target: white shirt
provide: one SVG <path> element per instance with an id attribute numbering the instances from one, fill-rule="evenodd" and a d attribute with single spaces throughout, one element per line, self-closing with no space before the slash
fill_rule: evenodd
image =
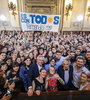
<path id="1" fill-rule="evenodd" d="M 38 66 L 38 67 L 39 73 L 40 71 L 42 67 L 43 66 L 41 66 L 37 64 Z"/>
<path id="2" fill-rule="evenodd" d="M 66 85 L 68 83 L 69 79 L 69 70 L 65 70 L 64 73 L 64 78 Z"/>

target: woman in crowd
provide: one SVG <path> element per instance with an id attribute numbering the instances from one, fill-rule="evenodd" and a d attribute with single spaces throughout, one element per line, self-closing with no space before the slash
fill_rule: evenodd
<path id="1" fill-rule="evenodd" d="M 49 67 L 55 67 L 57 69 L 55 65 L 56 60 L 55 59 L 53 56 L 50 61 L 50 63 L 45 65 L 45 68 L 48 72 Z"/>
<path id="2" fill-rule="evenodd" d="M 43 55 L 44 51 L 44 48 L 42 47 L 40 47 L 38 51 L 38 55 Z"/>
<path id="3" fill-rule="evenodd" d="M 21 78 L 19 76 L 19 67 L 18 63 L 14 62 L 16 63 L 13 63 L 12 68 L 13 66 L 12 70 L 9 71 L 11 72 L 9 72 L 7 77 L 9 85 L 10 83 L 11 85 L 14 81 L 15 85 L 15 89 L 18 89 L 20 91 L 24 91 L 23 86 L 23 84 Z"/>
<path id="4" fill-rule="evenodd" d="M 50 48 L 47 52 L 47 55 L 46 55 L 48 59 L 48 62 L 46 63 L 50 63 L 51 58 L 53 57 L 53 54 Z"/>
<path id="5" fill-rule="evenodd" d="M 15 61 L 16 62 L 19 64 L 20 67 L 22 63 L 21 62 L 21 57 L 19 56 L 18 55 Z"/>
<path id="6" fill-rule="evenodd" d="M 33 61 L 34 57 L 32 50 L 29 52 L 29 56 L 31 60 L 31 63 L 35 62 Z"/>
<path id="7" fill-rule="evenodd" d="M 27 80 L 28 76 L 29 69 L 31 62 L 31 61 L 30 57 L 26 57 L 24 60 L 24 66 L 23 64 L 20 68 L 19 75 L 22 79 L 24 84 L 25 91 L 29 90 L 28 89 L 28 84 L 27 86 L 28 81 L 27 83 L 28 78 Z"/>
<path id="8" fill-rule="evenodd" d="M 88 74 L 84 72 L 82 72 L 80 78 L 81 84 L 79 90 L 90 90 L 90 84 L 88 76 Z"/>
<path id="9" fill-rule="evenodd" d="M 40 73 L 39 71 L 39 75 L 33 82 L 33 92 L 34 90 L 36 94 L 39 95 L 42 93 L 40 92 L 45 92 L 47 88 L 47 85 L 45 77 L 46 79 L 46 72 L 45 68 L 41 68 Z"/>
<path id="10" fill-rule="evenodd" d="M 9 56 L 7 59 L 6 57 L 6 61 L 8 68 L 9 71 L 12 67 L 12 60 Z"/>
<path id="11" fill-rule="evenodd" d="M 1 64 L 1 68 L 0 68 L 3 74 L 3 78 L 4 76 L 6 79 L 7 75 L 7 71 L 8 67 L 6 63 L 4 62 L 2 63 Z"/>
<path id="12" fill-rule="evenodd" d="M 34 51 L 33 49 L 34 61 L 35 63 L 38 55 L 38 50 L 36 48 Z"/>
<path id="13" fill-rule="evenodd" d="M 66 85 L 65 84 L 61 77 L 60 78 L 58 74 L 56 74 L 56 68 L 54 67 L 49 67 L 49 71 L 48 80 L 48 91 L 54 92 L 58 91 L 57 85 L 57 81 L 59 81 L 62 85 Z"/>

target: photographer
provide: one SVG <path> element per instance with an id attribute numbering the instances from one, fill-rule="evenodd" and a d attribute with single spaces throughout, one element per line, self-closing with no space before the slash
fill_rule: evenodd
<path id="1" fill-rule="evenodd" d="M 4 79 L 6 78 L 0 77 L 0 100 L 10 100 L 12 96 L 11 93 L 14 89 L 15 85 L 13 82 L 11 85 L 9 85 L 7 80 Z"/>
<path id="2" fill-rule="evenodd" d="M 18 91 L 22 91 L 23 93 L 24 89 L 23 83 L 20 77 L 19 76 L 19 67 L 18 63 L 15 62 L 14 64 L 13 62 L 12 69 L 9 73 L 7 77 L 9 85 L 10 84 L 15 83 L 15 89 L 13 89 L 17 91 L 18 89 Z"/>

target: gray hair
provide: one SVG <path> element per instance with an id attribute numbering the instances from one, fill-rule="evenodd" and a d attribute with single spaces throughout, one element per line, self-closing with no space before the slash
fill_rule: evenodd
<path id="1" fill-rule="evenodd" d="M 63 60 L 62 62 L 62 66 L 63 65 L 65 61 L 67 61 L 70 66 L 70 61 L 69 60 Z"/>
<path id="2" fill-rule="evenodd" d="M 39 55 L 37 58 L 37 61 L 40 57 L 41 58 L 44 60 L 44 56 L 43 55 Z"/>

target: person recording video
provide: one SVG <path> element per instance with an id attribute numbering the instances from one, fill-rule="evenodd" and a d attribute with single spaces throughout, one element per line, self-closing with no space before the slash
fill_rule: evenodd
<path id="1" fill-rule="evenodd" d="M 14 81 L 11 85 L 8 84 L 8 80 L 7 80 L 3 77 L 1 75 L 0 80 L 0 100 L 10 100 L 12 96 L 11 92 L 14 90 L 15 85 Z"/>

